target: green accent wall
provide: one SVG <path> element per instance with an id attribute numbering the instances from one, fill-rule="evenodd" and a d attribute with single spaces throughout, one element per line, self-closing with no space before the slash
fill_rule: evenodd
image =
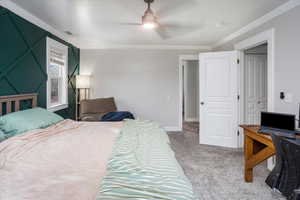
<path id="1" fill-rule="evenodd" d="M 75 114 L 75 75 L 79 74 L 80 52 L 81 50 L 37 26 L 20 17 L 7 9 L 0 6 L 0 96 L 5 95 L 10 95 L 28 93 L 38 93 L 38 106 L 46 108 L 46 84 L 47 80 L 46 67 L 46 37 L 49 37 L 58 41 L 68 46 L 69 48 L 68 54 L 69 70 L 68 75 L 69 91 L 68 95 L 69 99 L 69 108 L 56 112 L 60 115 L 66 118 L 74 118 Z"/>

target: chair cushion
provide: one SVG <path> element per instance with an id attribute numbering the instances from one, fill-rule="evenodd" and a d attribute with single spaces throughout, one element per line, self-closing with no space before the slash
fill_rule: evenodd
<path id="1" fill-rule="evenodd" d="M 84 100 L 80 102 L 80 115 L 94 113 L 100 113 L 98 114 L 104 113 L 113 112 L 117 111 L 117 106 L 116 108 L 115 102 L 113 97 L 109 98 L 101 98 L 89 100 Z M 99 121 L 99 118 L 98 119 Z"/>
<path id="2" fill-rule="evenodd" d="M 82 121 L 99 121 L 99 119 L 101 119 L 103 115 L 107 114 L 105 113 L 100 113 L 102 114 L 96 113 L 90 113 L 88 114 L 81 114 L 80 119 Z"/>

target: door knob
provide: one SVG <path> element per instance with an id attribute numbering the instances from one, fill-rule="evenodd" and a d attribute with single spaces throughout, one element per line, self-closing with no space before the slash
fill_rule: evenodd
<path id="1" fill-rule="evenodd" d="M 204 105 L 204 102 L 200 102 L 201 105 Z"/>

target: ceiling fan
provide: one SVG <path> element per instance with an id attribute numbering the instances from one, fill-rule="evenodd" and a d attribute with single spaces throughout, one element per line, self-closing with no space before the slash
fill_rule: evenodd
<path id="1" fill-rule="evenodd" d="M 154 3 L 154 0 L 145 0 L 143 1 L 147 4 L 147 8 L 142 17 L 142 23 L 122 23 L 126 25 L 140 26 L 144 27 L 146 29 L 153 29 L 161 38 L 165 40 L 178 35 L 183 35 L 192 32 L 202 27 L 200 26 L 192 26 L 181 24 L 169 24 L 171 23 L 165 24 L 161 24 L 159 21 L 158 17 L 155 13 L 151 8 L 151 4 Z M 160 11 L 160 14 L 162 14 L 170 12 L 170 10 L 176 10 L 175 5 L 171 4 L 168 10 Z M 187 1 L 183 1 L 184 4 Z M 194 1 L 189 1 L 190 3 Z"/>

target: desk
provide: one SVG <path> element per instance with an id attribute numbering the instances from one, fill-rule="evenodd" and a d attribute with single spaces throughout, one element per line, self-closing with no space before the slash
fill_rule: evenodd
<path id="1" fill-rule="evenodd" d="M 244 130 L 244 153 L 245 163 L 244 174 L 244 178 L 246 182 L 252 182 L 253 180 L 253 168 L 260 163 L 274 155 L 275 155 L 275 148 L 272 142 L 271 136 L 258 133 L 258 131 L 260 127 L 256 125 L 241 125 L 241 126 Z"/>

